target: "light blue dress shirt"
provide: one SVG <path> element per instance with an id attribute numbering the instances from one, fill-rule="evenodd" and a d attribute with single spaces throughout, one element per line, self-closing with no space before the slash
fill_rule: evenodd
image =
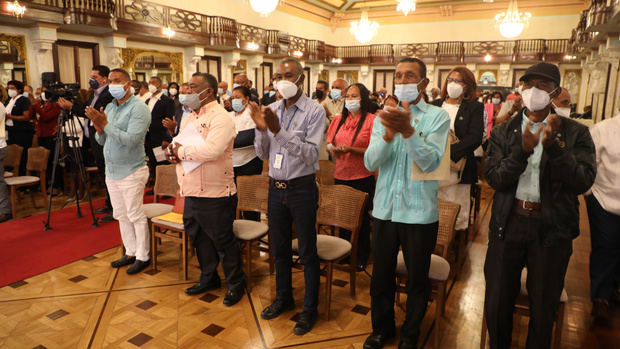
<path id="1" fill-rule="evenodd" d="M 280 131 L 275 136 L 268 130 L 263 132 L 255 128 L 255 138 L 254 143 L 257 156 L 263 160 L 269 159 L 269 176 L 277 180 L 289 180 L 315 173 L 318 169 L 319 152 L 325 127 L 325 110 L 316 102 L 310 99 L 303 93 L 293 106 L 285 110 L 285 100 L 273 103 L 269 106 L 279 118 L 281 127 Z M 273 167 L 277 153 L 282 153 L 283 158 L 280 170 Z"/>
<path id="2" fill-rule="evenodd" d="M 543 134 L 541 132 L 538 145 L 534 148 L 534 152 L 528 157 L 528 164 L 524 172 L 520 176 L 515 197 L 520 200 L 532 202 L 540 203 L 540 164 L 543 152 L 542 142 Z M 537 133 L 540 127 L 546 127 L 547 123 L 547 118 L 541 122 L 531 124 L 531 132 L 535 134 Z M 522 133 L 525 131 L 527 124 L 531 122 L 524 111 L 523 114 L 522 129 Z"/>
<path id="3" fill-rule="evenodd" d="M 414 134 L 407 139 L 403 138 L 399 132 L 390 143 L 386 143 L 383 138 L 385 131 L 379 116 L 375 119 L 369 146 L 364 156 L 364 163 L 368 170 L 372 171 L 379 170 L 379 174 L 373 204 L 373 216 L 379 219 L 408 224 L 427 224 L 437 222 L 439 217 L 437 196 L 438 186 L 437 181 L 415 181 L 411 180 L 413 161 L 425 173 L 432 172 L 438 168 L 445 150 L 448 135 L 450 127 L 450 118 L 444 109 L 427 104 L 421 99 L 417 105 L 410 105 L 410 110 L 412 117 L 411 123 L 415 130 Z"/>
<path id="4" fill-rule="evenodd" d="M 105 172 L 106 178 L 117 180 L 126 177 L 145 165 L 145 148 L 144 146 L 145 136 L 151 121 L 151 114 L 147 105 L 143 102 L 134 96 L 132 96 L 119 107 L 116 99 L 111 103 L 108 104 L 104 111 L 107 116 L 108 124 L 105 126 L 103 135 L 95 134 L 97 142 L 103 146 L 103 150 L 105 162 Z"/>

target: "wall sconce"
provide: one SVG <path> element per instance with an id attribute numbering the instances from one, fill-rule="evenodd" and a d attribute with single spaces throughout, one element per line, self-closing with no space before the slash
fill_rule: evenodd
<path id="1" fill-rule="evenodd" d="M 17 1 L 19 0 L 14 0 L 13 2 L 8 4 L 7 9 L 10 12 L 18 19 L 22 17 L 26 11 L 26 7 L 22 5 Z"/>
<path id="2" fill-rule="evenodd" d="M 250 50 L 257 50 L 259 49 L 259 45 L 258 44 L 254 42 L 251 42 L 247 44 L 247 48 Z"/>
<path id="3" fill-rule="evenodd" d="M 492 60 L 492 56 L 491 55 L 487 53 L 484 58 L 485 63 L 486 62 L 490 62 Z"/>
<path id="4" fill-rule="evenodd" d="M 169 25 L 165 27 L 162 30 L 163 35 L 167 36 L 170 41 L 171 37 L 175 35 L 177 33 L 174 30 L 173 31 Z"/>
<path id="5" fill-rule="evenodd" d="M 292 52 L 293 56 L 300 57 L 301 57 L 305 54 L 302 51 L 296 50 Z"/>

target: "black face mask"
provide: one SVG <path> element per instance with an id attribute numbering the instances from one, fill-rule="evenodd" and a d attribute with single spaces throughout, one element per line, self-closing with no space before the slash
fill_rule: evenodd
<path id="1" fill-rule="evenodd" d="M 322 90 L 318 90 L 318 88 L 315 92 L 315 95 L 317 99 L 323 99 L 324 95 L 324 92 Z"/>

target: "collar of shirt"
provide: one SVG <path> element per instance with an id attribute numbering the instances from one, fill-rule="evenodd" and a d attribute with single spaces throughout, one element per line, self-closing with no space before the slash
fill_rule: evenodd
<path id="1" fill-rule="evenodd" d="M 118 108 L 121 108 L 125 106 L 126 105 L 130 104 L 136 97 L 133 95 L 131 95 L 127 100 L 120 105 L 118 104 L 118 100 L 115 98 L 113 101 L 114 105 Z"/>
<path id="2" fill-rule="evenodd" d="M 523 111 L 522 126 L 522 132 L 524 132 L 526 128 L 527 124 L 531 123 L 531 128 L 532 132 L 537 132 L 538 128 L 541 124 L 542 124 L 544 128 L 547 124 L 548 117 L 551 113 L 550 111 L 549 113 L 545 119 L 541 122 L 531 122 L 526 113 L 526 110 Z M 542 140 L 542 136 L 541 134 L 540 140 Z"/>
<path id="3" fill-rule="evenodd" d="M 161 90 L 159 93 L 154 94 L 149 97 L 150 99 L 154 99 L 159 100 L 161 98 L 162 94 Z"/>
<path id="4" fill-rule="evenodd" d="M 412 106 L 416 108 L 423 113 L 426 113 L 428 109 L 428 105 L 424 100 L 423 98 L 420 98 L 417 104 L 410 103 L 410 110 Z"/>
<path id="5" fill-rule="evenodd" d="M 198 114 L 199 116 L 204 114 L 205 113 L 218 106 L 219 106 L 219 103 L 216 101 L 218 100 L 213 100 L 213 101 L 208 103 L 200 108 Z"/>
<path id="6" fill-rule="evenodd" d="M 190 112 L 191 114 L 192 110 L 192 109 L 186 105 L 183 105 L 182 110 L 183 108 L 184 113 L 186 112 Z"/>
<path id="7" fill-rule="evenodd" d="M 302 112 L 306 111 L 308 101 L 311 101 L 303 92 L 302 93 L 298 100 L 292 105 Z M 279 112 L 278 113 L 285 109 L 286 105 L 286 101 L 287 100 L 283 99 L 277 103 L 275 110 Z"/>
<path id="8" fill-rule="evenodd" d="M 107 85 L 107 84 L 104 85 L 96 89 L 94 93 L 95 93 L 96 96 L 99 96 L 103 91 Z"/>

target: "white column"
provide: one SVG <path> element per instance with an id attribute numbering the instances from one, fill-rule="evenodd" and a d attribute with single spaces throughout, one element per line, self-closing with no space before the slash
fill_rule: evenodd
<path id="1" fill-rule="evenodd" d="M 222 58 L 222 65 L 223 69 L 222 73 L 223 75 L 221 80 L 227 82 L 230 89 L 234 83 L 231 81 L 232 73 L 232 69 L 236 66 L 240 59 L 240 51 L 234 50 L 234 51 L 225 53 Z"/>
<path id="2" fill-rule="evenodd" d="M 121 56 L 121 49 L 127 48 L 127 36 L 118 34 L 114 34 L 104 38 L 103 54 L 101 54 L 101 63 L 108 66 L 112 69 L 115 68 L 122 67 L 124 62 Z"/>
<path id="3" fill-rule="evenodd" d="M 180 77 L 184 81 L 182 82 L 187 82 L 191 79 L 191 75 L 197 71 L 197 65 L 205 54 L 204 53 L 204 48 L 200 46 L 195 45 L 185 49 L 184 60 L 184 76 Z"/>
<path id="4" fill-rule="evenodd" d="M 497 80 L 497 85 L 500 86 L 511 86 L 512 82 L 510 80 L 511 66 L 512 65 L 503 63 L 501 64 L 500 65 Z"/>
<path id="5" fill-rule="evenodd" d="M 34 51 L 32 55 L 29 54 L 30 85 L 34 87 L 41 86 L 41 74 L 44 72 L 54 72 L 53 53 L 52 51 L 53 43 L 57 40 L 57 36 L 56 32 L 57 26 L 42 23 L 38 23 L 30 29 L 31 41 Z"/>
<path id="6" fill-rule="evenodd" d="M 253 83 L 253 87 L 257 89 L 257 91 L 261 91 L 257 83 L 257 77 L 255 73 L 255 72 L 257 68 L 259 72 L 260 71 L 260 67 L 264 60 L 262 55 L 252 55 L 247 58 L 247 73 L 248 77 Z"/>

